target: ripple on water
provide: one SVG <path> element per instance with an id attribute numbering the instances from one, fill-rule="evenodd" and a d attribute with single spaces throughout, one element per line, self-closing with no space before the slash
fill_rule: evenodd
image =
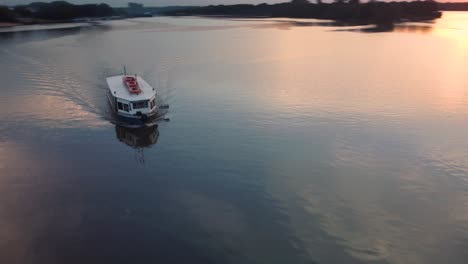
<path id="1" fill-rule="evenodd" d="M 30 123 L 33 122 L 37 125 L 56 127 L 73 127 L 83 122 L 90 126 L 99 126 L 103 124 L 99 113 L 105 112 L 101 109 L 97 108 L 86 93 L 83 93 L 83 87 L 80 80 L 73 76 L 73 74 L 66 72 L 48 62 L 43 61 L 39 58 L 30 57 L 8 50 L 3 52 L 7 55 L 12 67 L 3 72 L 13 79 L 20 85 L 16 85 L 6 91 L 8 98 L 3 106 L 5 110 L 3 113 L 5 121 Z M 21 109 L 16 106 L 19 101 L 22 105 Z"/>

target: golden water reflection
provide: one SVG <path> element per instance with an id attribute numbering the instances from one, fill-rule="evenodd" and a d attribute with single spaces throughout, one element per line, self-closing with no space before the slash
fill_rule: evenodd
<path id="1" fill-rule="evenodd" d="M 399 26 L 395 28 L 396 32 L 416 32 L 425 34 L 397 34 L 393 33 L 361 34 L 351 33 L 329 34 L 317 39 L 316 28 L 297 28 L 293 31 L 286 31 L 277 33 L 282 36 L 265 46 L 260 44 L 262 51 L 272 55 L 269 60 L 252 62 L 256 69 L 254 73 L 257 79 L 263 80 L 258 91 L 257 98 L 267 103 L 290 110 L 296 108 L 320 111 L 338 111 L 362 113 L 389 114 L 412 117 L 426 115 L 428 110 L 441 114 L 455 114 L 467 108 L 468 80 L 464 78 L 466 74 L 468 43 L 468 22 L 464 14 L 465 21 L 455 30 L 446 26 L 450 22 L 439 22 L 444 26 L 427 24 L 421 25 Z M 456 19 L 460 14 L 443 14 L 446 20 Z M 363 40 L 369 43 L 372 49 L 362 47 Z M 283 63 L 270 63 L 279 59 Z"/>
<path id="2" fill-rule="evenodd" d="M 320 241 L 312 231 L 314 224 L 309 225 L 302 212 L 318 217 L 321 228 L 338 241 L 350 255 L 363 261 L 424 264 L 456 260 L 460 257 L 459 247 L 468 235 L 468 196 L 464 190 L 468 182 L 468 160 L 466 156 L 467 143 L 462 131 L 466 131 L 468 115 L 468 52 L 468 14 L 448 12 L 436 25 L 397 26 L 392 33 L 360 34 L 345 32 L 319 38 L 308 29 L 297 29 L 293 32 L 282 32 L 282 37 L 267 47 L 283 61 L 279 64 L 255 62 L 256 76 L 264 81 L 255 98 L 291 117 L 304 112 L 301 134 L 313 136 L 320 129 L 312 123 L 320 118 L 341 118 L 338 125 L 342 130 L 334 128 L 329 141 L 311 142 L 309 147 L 318 145 L 327 150 L 319 157 L 330 155 L 334 157 L 328 165 L 334 179 L 322 180 L 322 170 L 309 167 L 294 159 L 288 159 L 279 154 L 270 173 L 282 175 L 268 183 L 269 190 L 290 213 L 291 227 L 305 242 L 311 256 L 321 256 Z M 296 157 L 313 163 L 318 167 L 323 166 L 311 152 L 310 156 Z M 307 147 L 300 145 L 295 151 L 308 153 Z M 290 176 L 292 170 L 296 181 L 283 181 Z M 406 160 L 398 157 L 410 157 L 414 160 Z M 296 201 L 302 201 L 299 207 Z M 328 255 L 322 259 L 331 259 Z"/>

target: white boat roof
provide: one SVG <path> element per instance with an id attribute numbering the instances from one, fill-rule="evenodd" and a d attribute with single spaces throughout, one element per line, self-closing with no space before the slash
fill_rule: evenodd
<path id="1" fill-rule="evenodd" d="M 148 100 L 152 98 L 156 93 L 154 89 L 144 80 L 139 76 L 137 76 L 137 81 L 142 92 L 139 94 L 131 94 L 128 89 L 123 82 L 123 75 L 108 77 L 106 80 L 110 90 L 113 96 L 122 99 L 129 101 L 133 101 Z M 133 75 L 126 75 L 129 76 L 135 76 Z"/>

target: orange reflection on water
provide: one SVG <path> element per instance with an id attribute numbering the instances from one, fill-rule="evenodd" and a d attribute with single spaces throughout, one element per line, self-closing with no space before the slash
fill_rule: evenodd
<path id="1" fill-rule="evenodd" d="M 467 69 L 468 35 L 468 14 L 454 12 L 447 14 L 435 24 L 427 23 L 396 28 L 396 31 L 417 34 L 395 34 L 395 32 L 382 33 L 332 32 L 327 28 L 308 27 L 294 28 L 290 30 L 277 32 L 277 37 L 273 42 L 269 39 L 259 39 L 262 43 L 258 45 L 262 50 L 257 52 L 270 60 L 255 62 L 255 73 L 262 81 L 257 98 L 268 103 L 274 104 L 276 109 L 294 112 L 296 108 L 306 108 L 317 113 L 321 111 L 391 115 L 396 116 L 417 116 L 426 115 L 430 112 L 455 113 L 466 108 L 468 89 Z M 452 29 L 456 24 L 458 29 Z"/>
<path id="2" fill-rule="evenodd" d="M 415 33 L 420 33 L 424 34 L 433 32 L 433 28 L 432 24 L 422 23 L 424 24 L 418 23 L 420 24 L 409 24 L 403 23 L 405 24 L 399 24 L 394 27 L 393 31 L 396 32 Z"/>
<path id="3" fill-rule="evenodd" d="M 443 18 L 436 21 L 432 34 L 446 41 L 450 46 L 443 50 L 448 54 L 444 64 L 440 65 L 441 82 L 440 89 L 437 89 L 437 93 L 440 99 L 440 109 L 444 111 L 456 111 L 464 107 L 467 100 L 467 96 L 468 82 L 465 77 L 467 73 L 466 69 L 468 57 L 468 17 L 466 12 L 444 12 Z"/>
<path id="4" fill-rule="evenodd" d="M 461 53 L 461 55 L 465 55 L 467 51 L 468 47 L 468 21 L 466 12 L 444 12 L 442 19 L 437 20 L 434 29 L 433 34 L 441 37 L 446 38 L 453 40 L 456 45 Z"/>
<path id="5" fill-rule="evenodd" d="M 92 127 L 98 127 L 108 124 L 106 122 L 94 113 L 87 110 L 81 105 L 62 95 L 34 94 L 6 101 L 3 106 L 4 106 L 6 112 L 2 113 L 8 116 L 27 116 L 34 120 L 37 119 L 46 122 L 49 127 L 67 127 L 77 125 L 76 122 Z M 19 112 L 16 106 L 18 100 L 22 102 L 22 106 Z"/>
<path id="6" fill-rule="evenodd" d="M 31 261 L 28 256 L 27 250 L 31 247 L 29 239 L 32 227 L 31 223 L 25 224 L 26 220 L 22 217 L 27 209 L 31 208 L 32 200 L 25 202 L 25 197 L 30 194 L 25 192 L 23 188 L 27 179 L 31 180 L 31 175 L 43 171 L 42 166 L 41 157 L 29 154 L 26 148 L 15 142 L 9 141 L 4 142 L 0 142 L 0 193 L 2 193 L 2 199 L 0 202 L 0 224 L 3 228 L 0 228 L 0 248 L 7 249 L 1 254 L 13 263 L 22 263 Z"/>

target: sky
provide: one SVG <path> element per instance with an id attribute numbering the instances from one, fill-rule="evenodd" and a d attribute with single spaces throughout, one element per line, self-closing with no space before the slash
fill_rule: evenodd
<path id="1" fill-rule="evenodd" d="M 106 3 L 112 6 L 126 6 L 128 2 L 136 2 L 141 3 L 147 6 L 159 6 L 182 5 L 208 5 L 212 4 L 216 5 L 221 4 L 227 4 L 250 3 L 256 4 L 261 3 L 271 3 L 286 2 L 289 0 L 67 0 L 65 1 L 77 4 L 96 3 Z M 51 2 L 51 0 L 0 0 L 0 5 L 12 5 L 27 4 L 33 2 Z"/>

